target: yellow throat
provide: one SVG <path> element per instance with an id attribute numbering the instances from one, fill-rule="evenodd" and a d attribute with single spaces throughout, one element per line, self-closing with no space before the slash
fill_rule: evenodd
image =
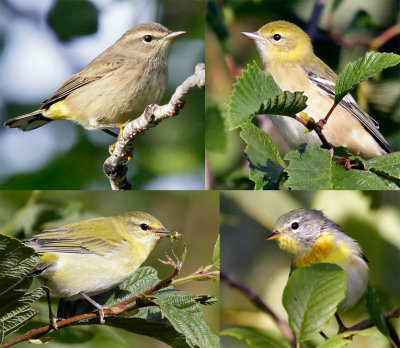
<path id="1" fill-rule="evenodd" d="M 342 241 L 335 241 L 333 235 L 329 232 L 324 232 L 315 240 L 314 244 L 311 248 L 307 248 L 302 245 L 289 236 L 283 236 L 277 240 L 279 247 L 293 256 L 293 263 L 296 268 L 309 266 L 315 263 L 323 262 L 336 264 L 340 266 L 348 262 L 352 253 L 351 246 L 346 244 Z"/>

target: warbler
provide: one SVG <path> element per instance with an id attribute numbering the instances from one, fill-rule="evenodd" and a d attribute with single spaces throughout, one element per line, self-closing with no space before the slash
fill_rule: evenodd
<path id="1" fill-rule="evenodd" d="M 322 212 L 318 210 L 304 209 L 297 209 L 283 215 L 276 220 L 274 231 L 266 240 L 276 240 L 280 248 L 292 255 L 292 269 L 309 266 L 316 263 L 333 263 L 339 265 L 345 272 L 347 276 L 346 293 L 344 300 L 341 301 L 338 308 L 343 311 L 349 309 L 354 306 L 366 290 L 368 279 L 368 261 L 357 242 L 344 233 L 336 223 L 324 216 Z"/>
<path id="2" fill-rule="evenodd" d="M 241 32 L 246 36 L 253 39 L 261 59 L 264 70 L 270 73 L 275 81 L 283 91 L 303 91 L 307 98 L 307 108 L 303 111 L 316 121 L 324 118 L 334 103 L 335 89 L 337 75 L 320 59 L 314 54 L 311 39 L 302 29 L 291 23 L 284 21 L 275 21 L 265 25 L 256 32 Z M 323 129 L 323 133 L 329 142 L 336 146 L 346 146 L 352 154 L 360 156 L 367 159 L 386 154 L 391 152 L 390 146 L 378 130 L 379 126 L 377 122 L 359 107 L 351 95 L 347 94 L 334 110 Z M 302 133 L 306 128 L 297 120 L 285 116 L 271 115 L 272 122 L 282 135 L 291 150 L 296 150 L 303 143 L 321 145 L 321 141 L 315 132 Z"/>
<path id="3" fill-rule="evenodd" d="M 31 276 L 38 276 L 53 294 L 69 301 L 84 298 L 94 305 L 99 310 L 100 322 L 104 324 L 104 308 L 89 297 L 102 293 L 116 286 L 132 275 L 146 259 L 161 237 L 168 237 L 172 240 L 181 237 L 178 232 L 167 229 L 153 216 L 144 212 L 134 211 L 115 216 L 92 219 L 74 223 L 59 228 L 47 230 L 23 241 L 24 244 L 34 249 L 42 255 L 40 261 L 31 272 Z M 53 317 L 51 311 L 49 317 Z"/>
<path id="4" fill-rule="evenodd" d="M 26 132 L 42 126 L 54 120 L 70 120 L 88 129 L 102 129 L 109 133 L 108 128 L 118 128 L 127 122 L 140 116 L 148 105 L 158 103 L 164 94 L 168 79 L 167 58 L 172 39 L 184 34 L 184 31 L 172 32 L 161 24 L 155 23 L 144 23 L 136 26 L 124 34 L 121 38 L 92 61 L 84 68 L 69 79 L 49 98 L 43 102 L 41 108 L 31 113 L 13 118 L 4 123 L 5 127 L 17 128 Z"/>

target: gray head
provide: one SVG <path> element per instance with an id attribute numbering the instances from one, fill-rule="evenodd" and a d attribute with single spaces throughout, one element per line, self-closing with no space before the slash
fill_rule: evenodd
<path id="1" fill-rule="evenodd" d="M 270 239 L 277 239 L 282 235 L 290 235 L 294 240 L 299 242 L 301 241 L 304 246 L 311 246 L 314 241 L 326 230 L 333 231 L 340 230 L 339 226 L 332 221 L 325 217 L 322 211 L 318 210 L 306 209 L 302 208 L 291 211 L 279 217 L 275 224 L 275 228 L 273 234 L 267 238 Z"/>

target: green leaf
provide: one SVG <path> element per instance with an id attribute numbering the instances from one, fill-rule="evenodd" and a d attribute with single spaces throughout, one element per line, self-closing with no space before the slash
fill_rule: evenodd
<path id="1" fill-rule="evenodd" d="M 338 158 L 332 158 L 328 150 L 322 149 L 315 145 L 309 145 L 302 149 L 290 152 L 285 156 L 285 160 L 290 161 L 289 166 L 284 170 L 288 174 L 288 178 L 283 187 L 289 187 L 296 190 L 329 190 L 333 189 L 340 190 L 352 189 L 363 190 L 387 190 L 393 188 L 374 173 L 362 170 L 348 170 L 337 164 Z"/>
<path id="2" fill-rule="evenodd" d="M 253 328 L 248 328 L 238 327 L 236 328 L 231 328 L 224 330 L 219 334 L 222 336 L 231 336 L 236 338 L 241 341 L 245 342 L 249 347 L 254 348 L 290 348 L 291 346 L 289 343 L 281 338 L 274 337 L 271 333 L 262 333 L 258 331 Z"/>
<path id="3" fill-rule="evenodd" d="M 301 111 L 305 109 L 307 106 L 306 102 L 308 98 L 302 94 L 304 92 L 298 92 L 292 93 L 288 91 L 285 91 L 265 100 L 258 113 L 262 113 L 279 115 L 288 116 L 292 116 Z"/>
<path id="4" fill-rule="evenodd" d="M 400 152 L 395 152 L 384 155 L 376 157 L 370 160 L 365 163 L 366 167 L 372 171 L 382 176 L 397 182 L 400 180 Z"/>
<path id="5" fill-rule="evenodd" d="M 249 121 L 243 125 L 240 135 L 247 145 L 245 153 L 250 164 L 250 173 L 249 178 L 256 183 L 255 188 L 258 189 L 272 188 L 270 189 L 278 188 L 283 171 L 286 166 L 280 155 L 279 151 L 274 143 L 268 134 Z"/>
<path id="6" fill-rule="evenodd" d="M 29 293 L 26 293 L 32 282 L 32 278 L 27 276 L 38 262 L 41 257 L 31 248 L 27 247 L 18 240 L 4 235 L 0 235 L 0 321 L 2 324 L 3 335 L 6 336 L 28 322 L 37 312 L 31 308 L 31 305 L 44 294 L 44 288 L 38 288 Z"/>
<path id="7" fill-rule="evenodd" d="M 153 268 L 149 266 L 144 266 L 146 267 L 141 267 L 129 278 L 119 285 L 117 290 L 113 294 L 107 302 L 105 306 L 111 306 L 117 303 L 125 300 L 133 296 L 138 295 L 149 289 L 159 282 L 160 280 L 158 277 L 157 271 Z"/>
<path id="8" fill-rule="evenodd" d="M 217 151 L 222 151 L 226 149 L 227 140 L 227 136 L 225 126 L 225 121 L 217 105 L 213 104 L 207 106 L 205 114 L 205 138 L 206 150 Z"/>
<path id="9" fill-rule="evenodd" d="M 127 317 L 114 316 L 106 317 L 105 325 L 119 328 L 138 334 L 148 336 L 161 341 L 175 348 L 187 348 L 191 346 L 186 343 L 185 336 L 176 331 L 168 320 L 163 317 L 158 307 L 148 307 L 144 308 L 141 308 L 135 313 Z"/>
<path id="10" fill-rule="evenodd" d="M 25 278 L 27 276 L 39 261 L 40 257 L 33 249 L 26 246 L 16 239 L 1 235 L 0 236 L 0 309 L 11 301 L 16 299 L 24 294 L 27 290 L 32 282 L 32 278 Z"/>
<path id="11" fill-rule="evenodd" d="M 153 302 L 159 305 L 161 312 L 171 323 L 174 327 L 176 331 L 182 334 L 186 337 L 186 341 L 190 347 L 219 347 L 219 340 L 217 336 L 212 333 L 202 317 L 202 309 L 199 303 L 195 302 L 196 295 L 189 294 L 181 291 L 173 290 L 162 290 L 154 294 L 157 298 Z"/>
<path id="12" fill-rule="evenodd" d="M 25 324 L 34 317 L 38 312 L 30 306 L 41 297 L 45 292 L 44 288 L 41 287 L 36 289 L 31 292 L 24 295 L 4 306 L 0 308 L 0 322 L 2 322 L 4 326 L 4 335 L 7 335 L 13 332 Z"/>
<path id="13" fill-rule="evenodd" d="M 377 328 L 384 336 L 389 337 L 389 332 L 388 327 L 380 306 L 380 301 L 375 289 L 372 286 L 368 285 L 367 292 L 365 298 L 366 309 L 369 314 L 371 320 Z"/>
<path id="14" fill-rule="evenodd" d="M 400 56 L 393 53 L 386 53 L 368 52 L 365 56 L 351 63 L 347 64 L 343 71 L 339 74 L 336 85 L 335 94 L 335 103 L 338 104 L 342 98 L 358 84 L 364 80 L 389 67 L 397 65 L 400 61 Z"/>
<path id="15" fill-rule="evenodd" d="M 291 328 L 300 342 L 308 340 L 315 336 L 327 326 L 330 319 L 336 311 L 338 304 L 345 298 L 346 280 L 346 275 L 342 268 L 334 264 L 323 263 L 319 263 L 311 266 L 298 269 L 293 272 L 289 278 L 283 294 L 283 304 L 289 316 L 289 324 Z"/>
<path id="16" fill-rule="evenodd" d="M 228 109 L 228 119 L 231 130 L 243 125 L 254 113 L 258 111 L 262 103 L 269 98 L 274 96 L 281 92 L 280 88 L 275 82 L 270 74 L 267 74 L 259 68 L 254 61 L 252 65 L 248 64 L 246 70 L 242 70 L 242 76 L 238 77 L 238 81 L 232 86 L 234 87 Z"/>
<path id="17" fill-rule="evenodd" d="M 215 263 L 216 268 L 219 269 L 220 267 L 220 235 L 218 234 L 217 240 L 214 246 L 212 262 Z"/>
<path id="18" fill-rule="evenodd" d="M 346 346 L 352 342 L 352 337 L 355 335 L 376 337 L 377 336 L 373 330 L 374 329 L 366 329 L 368 330 L 356 331 L 347 331 L 339 334 L 330 338 L 317 348 L 338 348 Z"/>

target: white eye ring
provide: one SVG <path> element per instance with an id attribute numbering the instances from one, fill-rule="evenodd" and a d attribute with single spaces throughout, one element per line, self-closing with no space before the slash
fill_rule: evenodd
<path id="1" fill-rule="evenodd" d="M 294 231 L 295 230 L 299 228 L 299 224 L 297 222 L 293 222 L 291 225 L 291 227 Z"/>

